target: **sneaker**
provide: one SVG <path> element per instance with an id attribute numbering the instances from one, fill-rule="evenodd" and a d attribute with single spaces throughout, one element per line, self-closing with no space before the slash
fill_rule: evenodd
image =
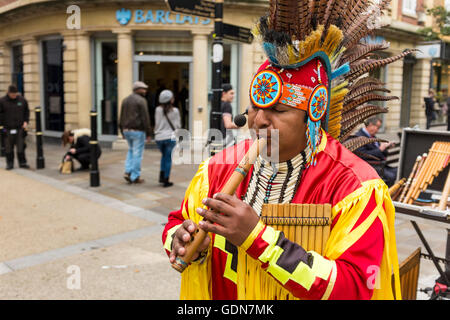
<path id="1" fill-rule="evenodd" d="M 130 173 L 124 173 L 124 174 L 123 178 L 127 181 L 125 182 L 128 182 L 130 185 L 132 182 L 130 178 Z"/>
<path id="2" fill-rule="evenodd" d="M 28 169 L 31 167 L 27 164 L 20 164 L 19 167 L 24 169 Z"/>

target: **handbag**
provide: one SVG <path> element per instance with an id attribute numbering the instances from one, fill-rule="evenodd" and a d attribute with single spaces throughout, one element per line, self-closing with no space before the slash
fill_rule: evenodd
<path id="1" fill-rule="evenodd" d="M 73 162 L 70 158 L 70 160 L 64 160 L 63 158 L 62 164 L 61 162 L 59 170 L 61 174 L 72 174 L 73 170 Z"/>

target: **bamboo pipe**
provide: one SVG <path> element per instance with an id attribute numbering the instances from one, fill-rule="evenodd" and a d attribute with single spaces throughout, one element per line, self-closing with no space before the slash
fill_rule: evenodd
<path id="1" fill-rule="evenodd" d="M 266 139 L 262 138 L 254 142 L 229 179 L 221 191 L 223 193 L 230 195 L 234 195 L 239 185 L 244 179 L 260 153 L 264 149 L 267 144 Z M 196 252 L 199 246 L 204 240 L 208 234 L 203 229 L 197 228 L 189 244 L 185 247 L 186 251 L 185 255 L 182 257 L 177 257 L 175 262 L 172 265 L 173 268 L 181 273 L 186 269 Z"/>
<path id="2" fill-rule="evenodd" d="M 447 203 L 448 197 L 450 193 L 450 170 L 449 173 L 447 176 L 446 182 L 442 193 L 441 199 L 439 203 L 439 210 L 444 211 L 445 211 L 447 207 Z"/>
<path id="3" fill-rule="evenodd" d="M 406 195 L 402 201 L 402 202 L 407 203 L 417 183 L 418 176 L 419 176 L 422 170 L 422 168 L 428 157 L 428 154 L 424 153 L 426 154 L 423 154 L 422 158 L 419 163 L 416 173 L 406 194 Z"/>
<path id="4" fill-rule="evenodd" d="M 423 157 L 419 155 L 416 159 L 415 163 L 409 177 L 408 178 L 406 182 L 402 192 L 400 196 L 399 201 L 402 202 L 406 196 L 408 190 L 411 185 L 414 178 L 416 174 L 420 163 Z"/>

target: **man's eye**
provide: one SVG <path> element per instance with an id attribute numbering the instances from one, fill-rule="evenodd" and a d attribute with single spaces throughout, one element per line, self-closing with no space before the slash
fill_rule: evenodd
<path id="1" fill-rule="evenodd" d="M 287 110 L 280 109 L 276 108 L 273 108 L 273 112 L 274 111 L 277 113 L 283 113 L 287 111 Z"/>

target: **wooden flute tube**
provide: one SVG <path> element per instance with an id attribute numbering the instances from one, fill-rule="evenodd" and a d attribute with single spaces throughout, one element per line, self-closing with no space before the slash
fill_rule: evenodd
<path id="1" fill-rule="evenodd" d="M 422 181 L 419 187 L 416 191 L 412 198 L 413 201 L 419 197 L 420 193 L 426 190 L 432 184 L 434 180 L 439 174 L 448 164 L 447 158 L 450 151 L 449 147 L 450 145 L 446 143 L 440 142 L 436 142 L 432 148 L 433 152 L 433 160 L 430 165 L 429 169 L 426 171 L 426 175 Z"/>
<path id="2" fill-rule="evenodd" d="M 389 188 L 389 193 L 392 199 L 393 201 L 395 197 L 395 196 L 399 191 L 405 185 L 406 179 L 407 178 L 402 178 L 401 180 L 396 183 L 396 184 Z"/>
<path id="3" fill-rule="evenodd" d="M 417 172 L 417 170 L 422 159 L 422 156 L 419 155 L 416 159 L 416 161 L 410 174 L 404 186 L 401 194 L 399 198 L 399 201 L 402 202 L 406 196 L 406 194 L 408 190 L 411 185 L 414 178 Z"/>
<path id="4" fill-rule="evenodd" d="M 221 191 L 221 192 L 229 195 L 233 195 L 240 184 L 244 179 L 260 153 L 267 143 L 265 139 L 261 138 L 254 142 L 229 179 Z M 185 247 L 186 251 L 185 255 L 181 257 L 177 257 L 175 262 L 172 265 L 173 268 L 181 273 L 185 270 L 191 261 L 201 243 L 203 242 L 207 235 L 207 233 L 201 228 L 198 227 L 191 239 L 191 242 Z"/>
<path id="5" fill-rule="evenodd" d="M 401 202 L 407 203 L 409 200 L 417 183 L 418 178 L 422 171 L 422 169 L 427 158 L 428 158 L 428 154 L 424 154 L 421 159 L 417 168 L 417 170 L 411 183 L 409 186 L 405 196 L 401 199 Z"/>
<path id="6" fill-rule="evenodd" d="M 448 173 L 446 181 L 442 194 L 441 199 L 439 203 L 439 210 L 444 211 L 445 211 L 447 207 L 447 203 L 448 197 L 450 193 L 450 171 L 449 174 Z"/>

